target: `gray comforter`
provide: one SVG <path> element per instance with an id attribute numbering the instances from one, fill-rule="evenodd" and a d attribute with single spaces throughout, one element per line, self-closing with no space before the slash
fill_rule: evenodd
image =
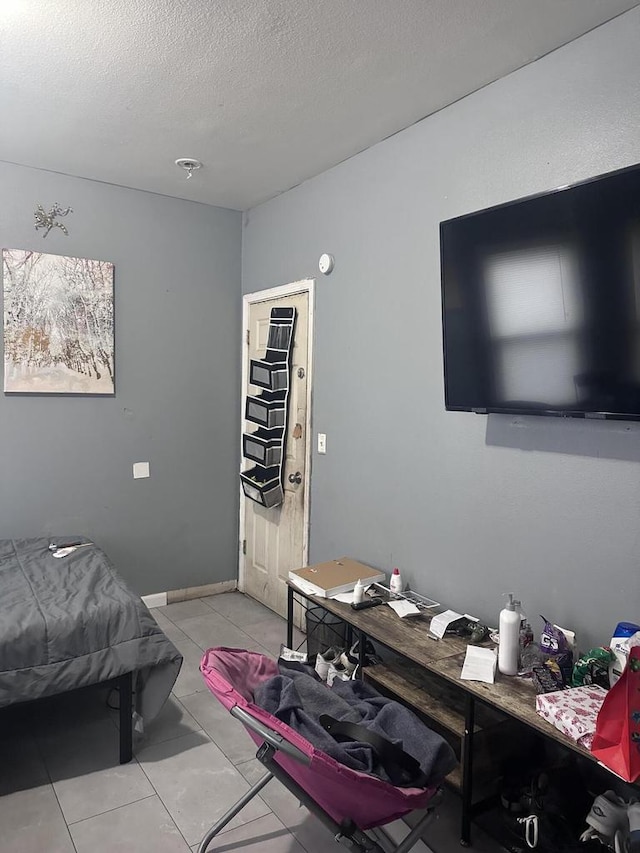
<path id="1" fill-rule="evenodd" d="M 108 680 L 134 670 L 135 710 L 145 723 L 156 715 L 166 700 L 180 669 L 182 657 L 162 632 L 143 603 L 118 574 L 104 553 L 94 545 L 83 547 L 60 559 L 54 558 L 48 547 L 51 539 L 0 540 L 0 707 L 48 696 Z"/>

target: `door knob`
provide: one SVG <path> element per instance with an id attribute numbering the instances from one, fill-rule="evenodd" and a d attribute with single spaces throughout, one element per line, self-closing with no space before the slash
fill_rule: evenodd
<path id="1" fill-rule="evenodd" d="M 298 470 L 297 472 L 289 474 L 288 479 L 289 483 L 299 485 L 302 481 L 302 475 Z"/>

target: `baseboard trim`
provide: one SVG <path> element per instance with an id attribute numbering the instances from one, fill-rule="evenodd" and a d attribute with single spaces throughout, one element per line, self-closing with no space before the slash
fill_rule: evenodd
<path id="1" fill-rule="evenodd" d="M 214 595 L 236 590 L 237 586 L 237 580 L 230 580 L 221 582 L 193 587 L 173 590 L 142 596 L 142 601 L 149 609 L 164 606 L 168 604 L 192 599 Z"/>
<path id="2" fill-rule="evenodd" d="M 237 586 L 236 579 L 227 581 L 175 590 L 171 590 L 166 593 L 168 604 L 186 600 L 220 594 L 227 592 L 236 590 Z"/>
<path id="3" fill-rule="evenodd" d="M 142 600 L 145 605 L 150 609 L 159 607 L 167 605 L 167 592 L 162 592 L 143 596 L 142 595 Z"/>

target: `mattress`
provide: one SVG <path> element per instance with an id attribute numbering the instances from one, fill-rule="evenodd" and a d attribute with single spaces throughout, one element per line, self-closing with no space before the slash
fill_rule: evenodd
<path id="1" fill-rule="evenodd" d="M 137 720 L 147 723 L 157 714 L 168 697 L 180 669 L 182 656 L 160 629 L 144 604 L 118 573 L 104 552 L 94 544 L 88 544 L 61 558 L 55 558 L 49 548 L 51 538 L 0 540 L 0 707 L 33 700 L 109 680 L 134 671 L 135 710 Z"/>

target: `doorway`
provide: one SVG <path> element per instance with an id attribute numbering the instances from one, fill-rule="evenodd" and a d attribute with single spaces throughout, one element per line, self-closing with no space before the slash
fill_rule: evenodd
<path id="1" fill-rule="evenodd" d="M 311 464 L 311 386 L 314 280 L 305 280 L 243 297 L 242 421 L 241 428 L 242 433 L 255 431 L 255 425 L 245 420 L 244 403 L 247 393 L 255 394 L 257 389 L 249 383 L 249 360 L 265 357 L 271 308 L 292 307 L 296 309 L 296 325 L 291 357 L 291 370 L 284 466 L 284 500 L 279 506 L 267 508 L 246 497 L 241 489 L 240 520 L 239 589 L 286 618 L 287 581 L 289 570 L 307 565 L 308 555 L 310 470 Z M 296 607 L 295 620 L 298 627 L 303 627 L 304 610 Z M 243 469 L 251 468 L 252 463 L 242 458 Z"/>

